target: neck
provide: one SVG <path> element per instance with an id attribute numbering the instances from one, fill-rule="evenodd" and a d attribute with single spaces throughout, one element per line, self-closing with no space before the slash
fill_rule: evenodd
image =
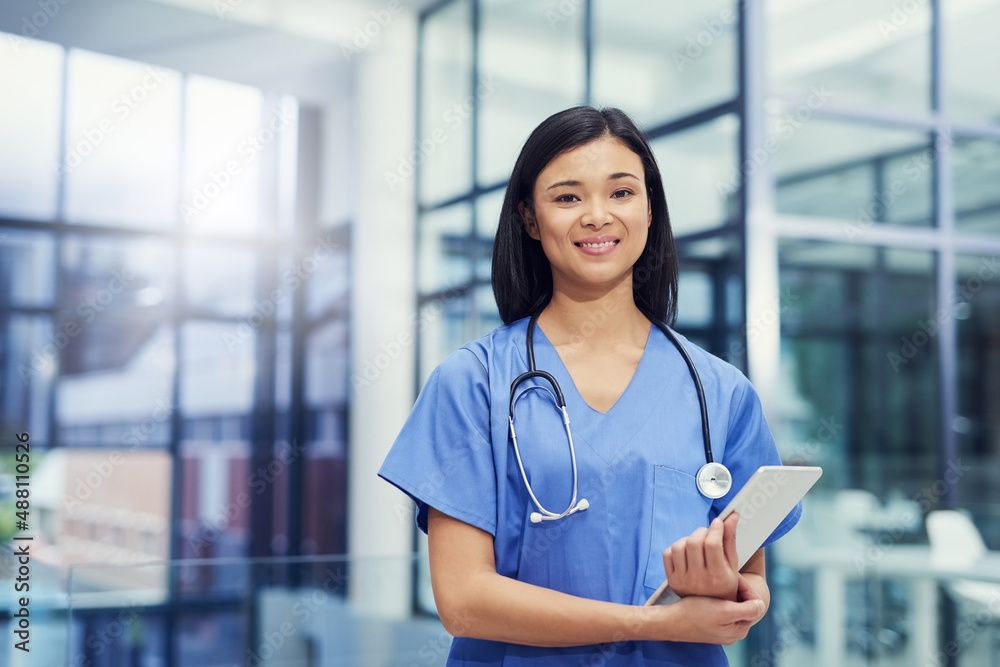
<path id="1" fill-rule="evenodd" d="M 552 298 L 537 320 L 554 346 L 569 345 L 585 348 L 608 349 L 609 345 L 624 342 L 632 342 L 644 347 L 649 330 L 650 322 L 634 303 L 631 276 L 614 286 L 599 292 L 578 292 L 562 289 L 555 285 Z"/>

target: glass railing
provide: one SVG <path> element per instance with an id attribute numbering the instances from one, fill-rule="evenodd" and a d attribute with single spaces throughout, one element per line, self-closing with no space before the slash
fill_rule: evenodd
<path id="1" fill-rule="evenodd" d="M 126 565 L 75 565 L 67 575 L 32 562 L 26 617 L 17 592 L 18 563 L 5 548 L 0 563 L 0 664 L 15 667 L 332 667 L 426 667 L 445 664 L 451 639 L 435 616 L 414 605 L 416 584 L 424 585 L 426 563 L 413 558 L 371 558 L 321 557 L 177 561 Z M 961 547 L 949 555 L 927 542 L 922 520 L 911 521 L 908 514 L 872 516 L 848 533 L 835 527 L 825 512 L 847 513 L 843 497 L 829 510 L 818 495 L 799 527 L 769 552 L 772 607 L 752 639 L 727 648 L 732 665 L 789 667 L 807 664 L 819 667 L 958 665 L 963 667 L 1000 664 L 1000 556 L 995 550 L 963 560 Z M 18 629 L 26 620 L 29 653 L 18 649 Z"/>
<path id="2" fill-rule="evenodd" d="M 357 558 L 329 557 L 194 560 L 120 565 L 78 565 L 70 567 L 63 594 L 51 588 L 48 595 L 30 600 L 29 654 L 17 649 L 10 641 L 17 624 L 18 601 L 7 596 L 0 601 L 9 612 L 7 622 L 0 622 L 0 665 L 98 667 L 168 666 L 269 667 L 444 665 L 451 639 L 434 615 L 413 611 L 414 574 L 419 563 L 413 558 Z M 13 581 L 0 581 L 5 592 L 13 590 Z M 9 568 L 4 568 L 3 579 L 8 579 Z"/>

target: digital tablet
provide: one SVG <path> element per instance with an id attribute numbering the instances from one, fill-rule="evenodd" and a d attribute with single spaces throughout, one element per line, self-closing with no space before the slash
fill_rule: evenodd
<path id="1" fill-rule="evenodd" d="M 739 570 L 743 567 L 749 559 L 793 509 L 822 474 L 822 468 L 814 466 L 761 466 L 750 478 L 718 517 L 724 519 L 735 510 L 740 516 L 737 526 L 735 539 Z M 665 580 L 644 605 L 670 604 L 680 599 L 668 586 Z"/>

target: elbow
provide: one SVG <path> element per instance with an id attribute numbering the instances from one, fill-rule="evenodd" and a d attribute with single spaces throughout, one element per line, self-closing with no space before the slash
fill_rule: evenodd
<path id="1" fill-rule="evenodd" d="M 456 591 L 445 593 L 435 589 L 435 602 L 439 618 L 445 630 L 454 637 L 474 637 L 474 620 L 475 616 L 469 596 Z"/>
<path id="2" fill-rule="evenodd" d="M 446 602 L 441 600 L 436 600 L 437 609 L 440 620 L 445 630 L 453 637 L 470 637 L 474 636 L 472 619 L 472 615 L 468 608 L 463 603 L 450 600 Z"/>

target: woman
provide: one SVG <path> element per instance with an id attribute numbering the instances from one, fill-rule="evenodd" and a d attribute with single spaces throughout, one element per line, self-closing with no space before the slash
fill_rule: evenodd
<path id="1" fill-rule="evenodd" d="M 707 402 L 714 457 L 732 471 L 733 490 L 714 500 L 699 493 L 694 475 L 705 462 L 699 406 L 693 378 L 678 350 L 653 322 L 671 322 L 675 316 L 678 268 L 661 178 L 648 141 L 621 110 L 577 107 L 552 115 L 534 130 L 517 159 L 506 192 L 493 254 L 493 287 L 504 326 L 456 351 L 431 374 L 379 474 L 415 499 L 418 525 L 428 533 L 432 582 L 438 611 L 447 630 L 455 636 L 448 665 L 727 665 L 721 645 L 736 642 L 764 615 L 769 598 L 762 549 L 738 572 L 732 540 L 737 516 L 722 522 L 715 518 L 755 469 L 779 461 L 754 390 L 739 371 L 678 336 L 699 372 Z M 572 426 L 565 425 L 551 384 L 540 376 L 514 381 L 528 369 L 527 340 L 530 326 L 537 369 L 549 372 L 561 387 Z M 666 576 L 682 600 L 669 606 L 641 607 Z M 799 518 L 798 507 L 767 541 L 786 533 Z"/>

